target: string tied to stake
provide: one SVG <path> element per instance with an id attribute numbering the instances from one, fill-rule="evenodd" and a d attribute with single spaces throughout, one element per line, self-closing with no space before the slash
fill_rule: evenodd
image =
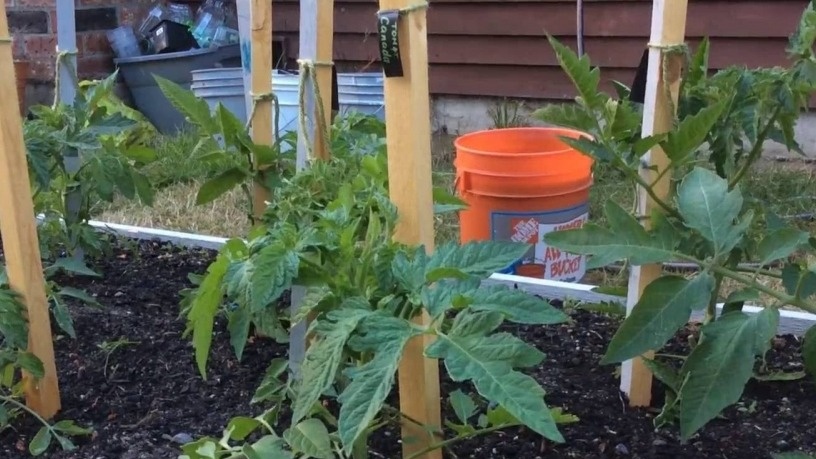
<path id="1" fill-rule="evenodd" d="M 318 115 L 315 121 L 316 127 L 322 135 L 324 146 L 328 147 L 329 137 L 329 131 L 326 122 L 326 116 L 320 89 L 317 79 L 316 70 L 317 67 L 331 67 L 335 64 L 330 61 L 318 61 L 307 59 L 298 59 L 299 73 L 299 114 L 298 118 L 300 131 L 303 135 L 303 139 L 307 152 L 308 158 L 312 159 L 314 156 L 314 146 L 312 141 L 309 137 L 307 127 L 307 117 L 311 117 L 311 114 L 307 114 L 306 91 L 307 82 L 311 82 L 314 95 L 314 103 L 316 107 Z"/>

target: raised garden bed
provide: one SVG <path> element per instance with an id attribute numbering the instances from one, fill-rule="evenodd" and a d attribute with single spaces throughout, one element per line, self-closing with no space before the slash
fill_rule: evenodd
<path id="1" fill-rule="evenodd" d="M 243 362 L 235 360 L 223 322 L 217 326 L 207 381 L 202 380 L 195 367 L 190 343 L 181 336 L 185 323 L 178 319 L 179 290 L 188 286 L 187 274 L 204 272 L 214 255 L 212 251 L 182 249 L 162 242 L 120 242 L 113 256 L 92 265 L 105 276 L 101 279 L 62 277 L 61 284 L 85 289 L 104 305 L 103 310 L 72 305 L 78 340 L 62 337 L 55 342 L 63 401 L 61 416 L 96 430 L 92 437 L 75 439 L 80 448 L 72 453 L 52 450 L 45 456 L 57 459 L 80 458 L 165 459 L 179 455 L 179 441 L 206 435 L 218 436 L 231 417 L 260 411 L 249 403 L 270 359 L 285 355 L 287 349 L 269 340 L 255 340 L 247 345 Z M 683 446 L 672 428 L 654 431 L 655 410 L 630 408 L 621 394 L 614 366 L 599 366 L 599 361 L 621 318 L 580 310 L 569 311 L 572 323 L 552 326 L 509 326 L 505 328 L 545 352 L 549 358 L 531 373 L 546 389 L 548 403 L 580 418 L 578 422 L 560 427 L 568 442 L 558 446 L 524 429 L 514 429 L 458 443 L 447 457 L 472 458 L 768 458 L 772 452 L 814 448 L 816 438 L 809 414 L 816 409 L 816 398 L 812 397 L 813 383 L 808 379 L 786 382 L 750 382 L 741 403 L 729 409 Z M 794 336 L 777 337 L 767 359 L 770 371 L 801 371 L 800 341 Z M 0 434 L 0 457 L 13 459 L 29 457 L 25 449 L 37 426 L 28 422 Z M 399 431 L 387 429 L 371 437 L 372 458 L 400 458 Z M 667 352 L 680 353 L 695 330 L 687 327 L 669 346 Z M 443 378 L 443 408 L 446 419 L 455 417 L 445 396 L 458 386 Z M 655 384 L 655 406 L 661 405 L 662 389 Z M 133 341 L 111 350 L 115 342 Z"/>

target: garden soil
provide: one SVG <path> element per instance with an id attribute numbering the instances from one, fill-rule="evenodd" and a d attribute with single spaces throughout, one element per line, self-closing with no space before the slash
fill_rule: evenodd
<path id="1" fill-rule="evenodd" d="M 155 242 L 128 243 L 117 247 L 114 256 L 93 265 L 105 278 L 99 279 L 62 277 L 60 283 L 87 290 L 104 306 L 103 310 L 72 304 L 77 340 L 60 335 L 55 342 L 63 405 L 59 419 L 71 419 L 96 431 L 91 437 L 77 439 L 80 448 L 70 453 L 51 449 L 43 457 L 58 459 L 174 459 L 179 453 L 178 439 L 208 435 L 218 437 L 231 416 L 257 414 L 261 408 L 248 403 L 271 358 L 285 355 L 285 347 L 258 338 L 248 345 L 241 363 L 233 356 L 223 322 L 217 325 L 206 381 L 197 372 L 189 339 L 183 338 L 184 324 L 179 318 L 179 290 L 189 286 L 188 274 L 204 272 L 214 253 L 186 250 Z M 547 390 L 547 403 L 579 417 L 579 422 L 560 427 L 568 442 L 559 446 L 521 428 L 462 442 L 447 453 L 445 457 L 534 459 L 565 458 L 638 458 L 719 459 L 770 458 L 772 452 L 800 450 L 816 451 L 816 389 L 810 380 L 750 383 L 741 402 L 684 444 L 677 439 L 675 426 L 656 430 L 653 421 L 659 410 L 630 408 L 619 391 L 615 367 L 597 364 L 620 319 L 584 311 L 571 311 L 571 323 L 545 327 L 520 326 L 507 328 L 548 354 L 544 364 L 530 372 Z M 792 336 L 778 337 L 766 359 L 770 370 L 801 371 L 800 342 Z M 27 458 L 26 445 L 36 431 L 36 424 L 27 421 L 0 434 L 0 459 Z M 400 459 L 397 429 L 389 429 L 371 437 L 372 458 Z M 696 332 L 691 328 L 680 333 L 667 352 L 683 351 L 687 336 Z M 443 394 L 462 387 L 443 379 Z M 117 340 L 133 342 L 106 353 Z M 657 382 L 654 391 L 658 407 L 662 393 Z M 446 417 L 454 419 L 448 403 L 443 406 Z"/>

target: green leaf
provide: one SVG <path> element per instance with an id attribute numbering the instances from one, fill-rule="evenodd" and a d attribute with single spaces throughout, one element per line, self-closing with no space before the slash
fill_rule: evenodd
<path id="1" fill-rule="evenodd" d="M 710 43 L 708 37 L 704 37 L 700 42 L 696 51 L 691 60 L 687 74 L 682 84 L 687 87 L 695 87 L 708 77 L 708 66 Z"/>
<path id="2" fill-rule="evenodd" d="M 474 241 L 461 245 L 450 243 L 439 247 L 431 256 L 426 267 L 426 274 L 440 268 L 455 268 L 469 275 L 486 277 L 506 268 L 521 258 L 529 249 L 531 245 L 504 241 Z"/>
<path id="3" fill-rule="evenodd" d="M 202 205 L 207 204 L 215 200 L 236 186 L 246 181 L 248 177 L 245 171 L 238 167 L 234 167 L 223 172 L 214 178 L 203 184 L 199 190 L 196 199 L 196 205 Z"/>
<path id="4" fill-rule="evenodd" d="M 334 459 L 334 455 L 328 430 L 323 422 L 318 419 L 313 418 L 302 421 L 285 433 L 284 437 L 295 453 L 301 453 L 317 459 Z"/>
<path id="5" fill-rule="evenodd" d="M 206 101 L 195 96 L 191 90 L 186 89 L 172 81 L 154 74 L 155 79 L 165 96 L 173 105 L 177 109 L 195 124 L 202 128 L 208 135 L 215 135 L 218 131 L 218 127 L 211 113 L 209 106 Z"/>
<path id="6" fill-rule="evenodd" d="M 593 256 L 587 263 L 587 268 L 601 267 L 620 260 L 627 260 L 633 265 L 640 265 L 665 262 L 675 258 L 675 249 L 679 243 L 678 239 L 668 232 L 649 234 L 638 221 L 619 205 L 612 200 L 607 200 L 605 207 L 609 228 L 604 228 L 592 223 L 587 223 L 581 228 L 548 233 L 544 237 L 546 244 L 571 253 Z"/>
<path id="7" fill-rule="evenodd" d="M 71 258 L 59 258 L 47 269 L 50 271 L 54 271 L 63 270 L 70 273 L 94 277 L 102 277 L 102 276 L 89 268 L 79 259 Z"/>
<path id="8" fill-rule="evenodd" d="M 426 355 L 431 358 L 444 359 L 445 366 L 452 380 L 456 382 L 471 380 L 480 395 L 491 401 L 499 404 L 513 416 L 534 431 L 555 442 L 564 442 L 550 411 L 544 402 L 544 391 L 534 379 L 513 369 L 511 364 L 527 358 L 501 345 L 503 341 L 510 342 L 507 338 L 490 337 L 490 343 L 485 337 L 477 335 L 462 336 L 439 334 L 436 341 L 426 349 Z"/>
<path id="9" fill-rule="evenodd" d="M 103 307 L 97 300 L 86 292 L 82 290 L 70 287 L 60 287 L 58 293 L 60 296 L 73 298 L 83 302 L 90 306 L 101 308 Z"/>
<path id="10" fill-rule="evenodd" d="M 27 371 L 33 375 L 36 379 L 41 379 L 45 376 L 44 366 L 41 360 L 32 353 L 28 352 L 18 352 L 16 356 L 16 360 L 15 362 L 18 367 Z"/>
<path id="11" fill-rule="evenodd" d="M 372 359 L 361 367 L 350 369 L 347 374 L 351 379 L 350 383 L 337 399 L 341 404 L 339 416 L 339 434 L 345 453 L 350 454 L 355 441 L 368 429 L 369 425 L 380 410 L 394 383 L 394 377 L 399 365 L 405 344 L 417 333 L 408 322 L 404 322 L 401 331 L 392 326 L 387 334 L 382 335 L 387 341 L 382 340 L 378 343 L 368 341 L 369 345 L 378 344 L 376 353 Z"/>
<path id="12" fill-rule="evenodd" d="M 816 456 L 802 452 L 787 452 L 783 453 L 772 453 L 772 459 L 816 459 Z"/>
<path id="13" fill-rule="evenodd" d="M 271 361 L 265 373 L 264 377 L 252 398 L 251 402 L 253 404 L 276 399 L 287 386 L 280 378 L 286 371 L 288 367 L 288 360 L 284 358 L 276 358 Z"/>
<path id="14" fill-rule="evenodd" d="M 423 305 L 431 316 L 435 318 L 449 310 L 453 306 L 453 302 L 460 298 L 464 294 L 472 291 L 478 288 L 481 282 L 478 278 L 470 278 L 465 280 L 447 279 L 442 280 L 429 285 L 424 285 L 420 293 L 420 299 Z"/>
<path id="15" fill-rule="evenodd" d="M 245 444 L 244 449 L 251 448 L 252 453 L 256 454 L 258 459 L 291 459 L 295 456 L 290 452 L 284 449 L 284 441 L 282 438 L 272 435 L 266 435 L 250 446 Z"/>
<path id="16" fill-rule="evenodd" d="M 593 109 L 599 109 L 602 105 L 602 93 L 599 89 L 600 77 L 600 72 L 599 68 L 591 68 L 589 57 L 585 55 L 579 58 L 574 52 L 559 42 L 553 37 L 548 35 L 548 39 L 555 52 L 557 58 L 560 65 L 574 84 L 580 97 L 586 106 Z"/>
<path id="17" fill-rule="evenodd" d="M 222 281 L 229 265 L 229 258 L 222 252 L 207 269 L 207 273 L 195 293 L 187 319 L 193 331 L 193 343 L 197 365 L 202 377 L 206 380 L 206 366 L 213 336 L 212 335 L 215 316 L 222 302 Z"/>
<path id="18" fill-rule="evenodd" d="M 230 341 L 238 361 L 241 361 L 249 332 L 251 323 L 251 315 L 244 305 L 239 305 L 236 309 L 228 313 L 228 329 L 230 336 Z"/>
<path id="19" fill-rule="evenodd" d="M 750 301 L 759 300 L 760 296 L 759 292 L 755 289 L 751 288 L 746 288 L 744 289 L 735 291 L 730 294 L 726 299 L 725 304 L 730 304 L 734 303 Z"/>
<path id="20" fill-rule="evenodd" d="M 343 351 L 347 341 L 362 319 L 370 313 L 368 311 L 341 307 L 339 310 L 329 312 L 325 318 L 318 319 L 317 325 L 317 339 L 307 349 L 301 369 L 302 375 L 301 379 L 302 383 L 298 386 L 293 406 L 292 422 L 297 423 L 308 415 L 314 404 L 318 402 L 322 393 L 329 389 L 335 380 L 338 369 L 343 358 Z"/>
<path id="21" fill-rule="evenodd" d="M 50 445 L 52 440 L 52 434 L 48 426 L 42 426 L 37 433 L 31 441 L 29 445 L 29 452 L 34 456 L 38 456 L 46 452 Z"/>
<path id="22" fill-rule="evenodd" d="M 148 206 L 152 206 L 154 202 L 155 192 L 147 176 L 135 170 L 132 173 L 132 179 L 137 193 L 142 203 Z"/>
<path id="23" fill-rule="evenodd" d="M 705 140 L 720 117 L 730 99 L 724 99 L 719 102 L 708 106 L 691 116 L 685 117 L 679 124 L 675 130 L 670 132 L 662 145 L 667 155 L 676 166 L 685 163 L 700 146 Z"/>
<path id="24" fill-rule="evenodd" d="M 445 189 L 440 187 L 434 187 L 433 190 L 434 214 L 441 214 L 468 209 L 468 205 L 466 202 L 452 194 Z"/>
<path id="25" fill-rule="evenodd" d="M 60 301 L 55 297 L 52 302 L 53 302 L 52 312 L 56 323 L 62 330 L 72 338 L 76 340 L 76 334 L 70 312 L 65 304 Z"/>
<path id="26" fill-rule="evenodd" d="M 53 425 L 52 428 L 57 431 L 66 435 L 77 436 L 91 435 L 94 431 L 93 429 L 80 427 L 74 421 L 68 420 L 62 420 Z"/>
<path id="27" fill-rule="evenodd" d="M 679 377 L 679 373 L 676 369 L 665 363 L 643 357 L 642 360 L 644 364 L 654 376 L 658 380 L 667 386 L 675 394 L 680 391 L 682 383 Z"/>
<path id="28" fill-rule="evenodd" d="M 472 398 L 461 391 L 458 389 L 449 395 L 449 401 L 455 413 L 462 424 L 467 425 L 470 418 L 477 412 L 477 407 Z"/>
<path id="29" fill-rule="evenodd" d="M 738 189 L 728 191 L 728 183 L 713 172 L 703 168 L 697 167 L 685 177 L 678 188 L 678 210 L 685 220 L 686 226 L 697 231 L 705 238 L 712 243 L 716 255 L 727 253 L 737 245 L 740 240 L 747 225 L 743 223 L 736 223 L 743 205 L 743 198 Z"/>
<path id="30" fill-rule="evenodd" d="M 766 309 L 752 317 L 740 312 L 733 312 L 722 315 L 719 319 L 704 326 L 702 330 L 703 338 L 689 356 L 681 369 L 681 375 L 686 381 L 680 392 L 680 422 L 681 436 L 684 440 L 689 438 L 724 409 L 738 401 L 742 395 L 745 385 L 752 376 L 755 358 L 758 353 L 758 343 L 771 339 L 776 330 L 769 332 L 766 324 L 774 322 L 771 316 L 779 311 L 773 309 Z"/>
<path id="31" fill-rule="evenodd" d="M 715 280 L 709 273 L 703 272 L 690 281 L 682 277 L 669 275 L 658 278 L 647 286 L 639 300 L 613 337 L 601 362 L 603 364 L 618 363 L 638 356 L 648 351 L 661 348 L 682 327 L 688 322 L 692 310 L 704 308 L 710 301 L 715 285 Z"/>
<path id="32" fill-rule="evenodd" d="M 552 306 L 549 302 L 519 290 L 511 289 L 503 285 L 496 285 L 481 288 L 469 294 L 464 295 L 469 301 L 469 308 L 475 311 L 493 311 L 501 313 L 510 321 L 521 324 L 548 325 L 566 322 L 569 318 L 566 314 Z"/>
<path id="33" fill-rule="evenodd" d="M 816 326 L 812 326 L 805 334 L 802 350 L 802 354 L 805 368 L 812 378 L 816 378 Z"/>
<path id="34" fill-rule="evenodd" d="M 292 282 L 299 270 L 299 259 L 297 253 L 280 247 L 276 244 L 265 246 L 252 260 L 252 267 L 249 284 L 248 299 L 250 311 L 254 313 L 264 310 L 272 302 L 279 298 L 287 289 L 291 288 Z"/>
<path id="35" fill-rule="evenodd" d="M 226 429 L 229 434 L 229 438 L 235 441 L 243 441 L 253 432 L 259 427 L 263 425 L 261 423 L 258 419 L 242 416 L 238 416 L 231 419 L 228 424 Z"/>
<path id="36" fill-rule="evenodd" d="M 580 418 L 577 416 L 566 412 L 560 407 L 555 407 L 550 410 L 554 419 L 557 424 L 571 424 L 575 423 L 580 422 Z"/>
<path id="37" fill-rule="evenodd" d="M 773 231 L 767 234 L 758 245 L 756 254 L 760 259 L 759 263 L 763 265 L 789 256 L 802 246 L 808 243 L 809 234 L 800 230 L 792 228 L 782 228 Z"/>

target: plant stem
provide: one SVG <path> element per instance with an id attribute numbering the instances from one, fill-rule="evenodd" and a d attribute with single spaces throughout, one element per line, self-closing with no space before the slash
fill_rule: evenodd
<path id="1" fill-rule="evenodd" d="M 715 286 L 705 313 L 704 324 L 708 324 L 716 319 L 716 308 L 718 296 L 722 283 L 723 275 L 715 275 Z"/>
<path id="2" fill-rule="evenodd" d="M 816 304 L 800 299 L 793 296 L 781 293 L 763 285 L 745 276 L 738 273 L 714 264 L 707 264 L 698 260 L 696 262 L 706 267 L 716 274 L 735 280 L 766 294 L 777 300 L 783 304 L 789 304 L 800 308 L 812 313 L 816 313 Z M 689 261 L 693 261 L 693 257 L 681 255 Z"/>
<path id="3" fill-rule="evenodd" d="M 406 459 L 416 459 L 432 451 L 443 448 L 446 448 L 458 442 L 466 440 L 477 436 L 512 427 L 519 425 L 520 424 L 503 424 L 505 425 L 494 426 L 474 431 L 474 432 L 442 441 L 431 445 L 422 450 L 415 453 L 405 458 Z"/>
<path id="4" fill-rule="evenodd" d="M 631 169 L 625 168 L 625 173 L 647 192 L 648 196 L 669 215 L 675 218 L 682 220 L 682 216 L 678 212 L 659 197 L 657 195 L 651 185 L 647 183 L 645 179 L 639 175 L 636 171 L 632 171 Z"/>
<path id="5" fill-rule="evenodd" d="M 53 433 L 53 430 L 51 426 L 47 421 L 34 411 L 24 404 L 16 400 L 12 397 L 0 395 L 0 402 L 9 403 L 23 410 L 32 416 L 49 430 Z"/>
<path id="6" fill-rule="evenodd" d="M 759 158 L 763 150 L 764 142 L 768 135 L 781 111 L 782 107 L 780 103 L 774 110 L 767 123 L 757 137 L 757 140 L 745 161 L 729 183 L 728 189 L 731 190 L 740 182 L 756 160 Z"/>

